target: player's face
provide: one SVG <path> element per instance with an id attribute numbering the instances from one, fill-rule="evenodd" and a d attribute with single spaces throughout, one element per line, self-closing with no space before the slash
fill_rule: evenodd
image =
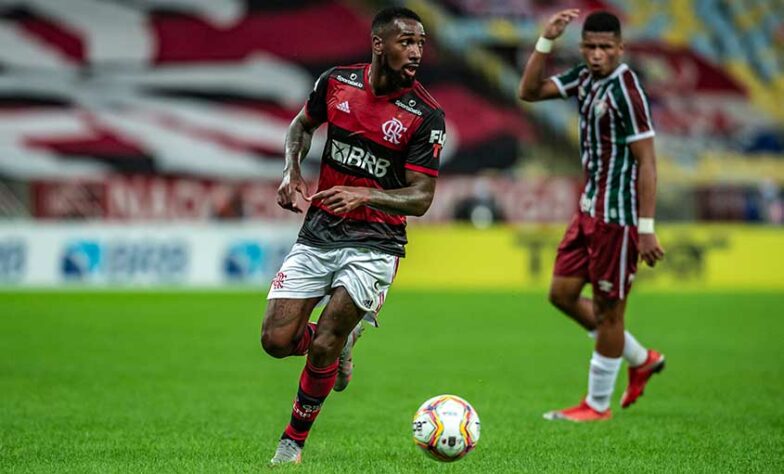
<path id="1" fill-rule="evenodd" d="M 623 51 L 623 44 L 620 39 L 612 32 L 584 32 L 580 48 L 585 61 L 594 77 L 605 77 L 612 73 L 618 65 Z"/>
<path id="2" fill-rule="evenodd" d="M 382 63 L 386 72 L 394 82 L 403 87 L 410 87 L 413 83 L 422 58 L 426 35 L 422 24 L 414 20 L 408 19 L 396 19 L 391 26 L 383 39 L 382 48 Z"/>

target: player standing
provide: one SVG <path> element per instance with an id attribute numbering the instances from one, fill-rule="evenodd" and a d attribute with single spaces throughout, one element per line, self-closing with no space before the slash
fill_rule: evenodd
<path id="1" fill-rule="evenodd" d="M 629 385 L 622 397 L 622 407 L 627 408 L 640 396 L 651 375 L 664 368 L 664 356 L 653 350 L 645 349 L 624 327 L 624 311 L 639 257 L 652 267 L 665 255 L 654 232 L 656 173 L 653 131 L 647 98 L 634 72 L 620 60 L 623 50 L 620 21 L 609 12 L 594 12 L 585 19 L 582 32 L 581 52 L 585 62 L 563 73 L 548 79 L 544 77 L 545 63 L 554 41 L 579 14 L 579 10 L 571 9 L 559 12 L 550 18 L 528 61 L 521 79 L 518 92 L 520 98 L 529 101 L 576 97 L 580 115 L 580 152 L 586 180 L 578 211 L 572 219 L 558 250 L 550 292 L 550 301 L 595 336 L 596 345 L 590 361 L 588 395 L 578 406 L 545 414 L 545 418 L 578 421 L 590 421 L 610 418 L 610 400 L 622 359 L 626 359 L 629 366 Z M 580 297 L 583 287 L 590 282 L 593 290 L 593 299 Z"/>
<path id="2" fill-rule="evenodd" d="M 271 285 L 260 340 L 265 351 L 276 358 L 307 354 L 289 424 L 284 431 L 271 464 L 298 463 L 309 431 L 331 389 L 344 390 L 352 372 L 351 350 L 361 330 L 362 317 L 374 322 L 396 273 L 399 258 L 404 256 L 406 215 L 422 216 L 430 206 L 434 195 L 440 152 L 445 140 L 444 111 L 415 78 L 422 57 L 426 34 L 420 19 L 412 10 L 390 7 L 379 12 L 372 22 L 372 63 L 332 68 L 320 76 L 304 108 L 291 123 L 286 137 L 284 177 L 278 191 L 278 205 L 293 212 L 300 212 L 297 193 L 311 203 L 297 240 Z M 309 197 L 306 184 L 300 174 L 300 161 L 306 156 L 314 130 L 326 121 L 329 135 L 322 156 L 318 192 Z M 308 323 L 312 311 L 325 296 L 330 298 L 317 323 Z"/>

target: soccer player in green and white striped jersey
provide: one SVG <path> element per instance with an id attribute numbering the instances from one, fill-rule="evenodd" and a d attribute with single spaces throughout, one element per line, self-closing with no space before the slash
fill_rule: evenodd
<path id="1" fill-rule="evenodd" d="M 588 395 L 578 406 L 546 413 L 544 418 L 577 421 L 592 421 L 610 418 L 610 400 L 622 360 L 626 359 L 629 366 L 629 384 L 622 397 L 621 406 L 627 408 L 641 395 L 650 377 L 664 368 L 664 357 L 656 351 L 644 348 L 624 327 L 624 311 L 639 257 L 651 267 L 665 255 L 654 232 L 656 173 L 653 127 L 647 97 L 636 75 L 621 59 L 623 48 L 620 22 L 616 16 L 607 12 L 594 12 L 584 22 L 580 47 L 585 63 L 550 78 L 544 76 L 546 59 L 556 38 L 560 37 L 568 24 L 579 16 L 579 10 L 571 9 L 559 12 L 549 19 L 525 68 L 518 91 L 521 99 L 528 101 L 576 98 L 580 115 L 579 130 L 581 159 L 586 179 L 578 210 L 572 220 L 558 249 L 550 293 L 552 303 L 587 329 L 597 342 L 590 363 Z M 593 299 L 581 298 L 581 291 L 588 282 L 592 285 Z"/>

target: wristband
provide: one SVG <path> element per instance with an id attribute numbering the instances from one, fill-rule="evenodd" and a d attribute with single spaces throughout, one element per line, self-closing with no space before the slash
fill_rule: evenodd
<path id="1" fill-rule="evenodd" d="M 654 218 L 639 218 L 638 223 L 638 233 L 643 234 L 654 234 Z"/>
<path id="2" fill-rule="evenodd" d="M 540 53 L 544 54 L 548 54 L 551 52 L 553 44 L 553 40 L 540 36 L 537 41 L 535 46 L 535 50 Z"/>

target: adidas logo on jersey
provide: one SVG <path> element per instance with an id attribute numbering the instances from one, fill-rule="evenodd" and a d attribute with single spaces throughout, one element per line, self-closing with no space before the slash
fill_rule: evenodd
<path id="1" fill-rule="evenodd" d="M 337 105 L 337 109 L 346 113 L 350 113 L 350 107 L 348 101 L 343 101 Z"/>

